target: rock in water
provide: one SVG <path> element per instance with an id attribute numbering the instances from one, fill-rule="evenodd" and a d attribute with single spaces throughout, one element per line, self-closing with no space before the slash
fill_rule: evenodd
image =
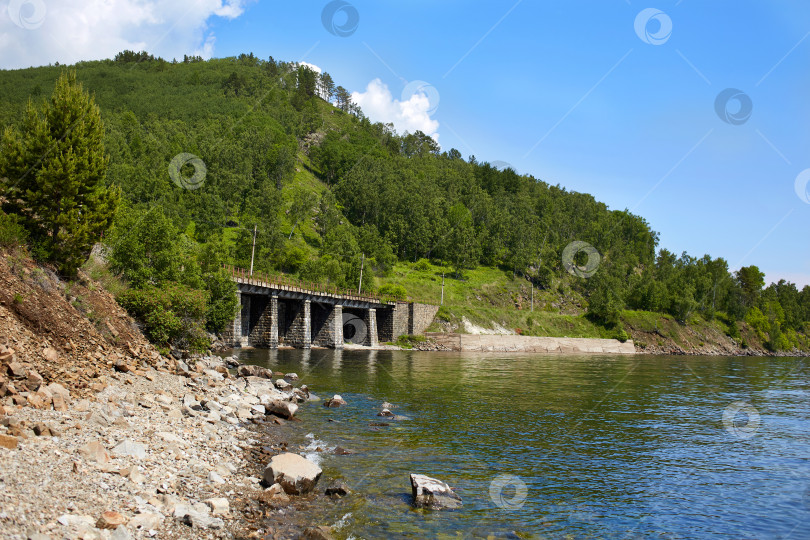
<path id="1" fill-rule="evenodd" d="M 461 498 L 445 483 L 439 480 L 420 474 L 411 474 L 410 478 L 415 506 L 419 507 L 435 509 L 453 509 L 460 508 L 462 504 Z"/>
<path id="2" fill-rule="evenodd" d="M 309 540 L 333 540 L 332 532 L 332 528 L 327 526 L 321 526 L 317 527 L 310 527 L 306 529 L 303 534 L 302 538 Z"/>
<path id="3" fill-rule="evenodd" d="M 271 485 L 275 483 L 280 483 L 286 493 L 294 495 L 303 495 L 313 490 L 323 472 L 316 464 L 297 454 L 289 453 L 283 453 L 273 457 L 264 472 L 265 483 Z"/>
<path id="4" fill-rule="evenodd" d="M 262 404 L 265 408 L 267 413 L 274 414 L 285 417 L 288 419 L 292 419 L 295 413 L 298 409 L 298 405 L 291 402 L 278 399 L 268 399 L 262 401 Z"/>
<path id="5" fill-rule="evenodd" d="M 337 480 L 331 482 L 329 486 L 326 489 L 324 493 L 334 499 L 343 497 L 347 495 L 351 492 L 349 488 L 345 482 Z"/>
<path id="6" fill-rule="evenodd" d="M 332 398 L 324 402 L 324 407 L 337 407 L 342 406 L 348 403 L 339 395 L 334 395 Z"/>

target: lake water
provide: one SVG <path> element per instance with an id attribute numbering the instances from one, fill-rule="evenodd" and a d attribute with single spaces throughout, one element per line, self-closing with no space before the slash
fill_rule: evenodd
<path id="1" fill-rule="evenodd" d="M 337 538 L 810 538 L 810 406 L 807 358 L 762 358 L 439 353 L 399 351 L 242 350 L 241 360 L 296 374 L 322 399 L 340 393 L 349 405 L 333 410 L 316 403 L 303 404 L 298 414 L 305 430 L 292 442 L 310 447 L 302 452 L 319 461 L 324 470 L 323 489 L 330 478 L 343 478 L 356 494 L 320 509 L 316 524 L 335 524 Z M 413 471 L 447 481 L 463 499 L 463 509 L 454 511 L 424 511 L 411 508 L 409 475 Z M 410 419 L 388 420 L 375 416 L 384 400 L 396 405 L 392 412 Z M 356 453 L 339 457 L 328 451 L 338 444 Z M 390 426 L 371 426 L 376 422 L 389 422 Z"/>

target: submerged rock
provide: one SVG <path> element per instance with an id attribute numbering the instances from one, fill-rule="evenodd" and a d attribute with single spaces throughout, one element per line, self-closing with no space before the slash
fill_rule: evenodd
<path id="1" fill-rule="evenodd" d="M 317 527 L 310 527 L 305 530 L 302 537 L 308 540 L 333 540 L 332 532 L 332 528 L 327 526 L 319 526 Z"/>
<path id="2" fill-rule="evenodd" d="M 334 499 L 343 497 L 347 495 L 351 492 L 348 486 L 345 482 L 338 480 L 333 480 L 325 490 L 325 495 L 329 496 Z"/>
<path id="3" fill-rule="evenodd" d="M 297 454 L 289 453 L 283 453 L 273 457 L 264 472 L 264 478 L 265 484 L 279 483 L 286 493 L 294 495 L 303 495 L 313 490 L 323 472 L 316 464 Z"/>
<path id="4" fill-rule="evenodd" d="M 461 498 L 453 492 L 449 485 L 437 479 L 419 474 L 411 474 L 410 478 L 414 503 L 416 507 L 436 509 L 456 509 L 462 506 Z"/>

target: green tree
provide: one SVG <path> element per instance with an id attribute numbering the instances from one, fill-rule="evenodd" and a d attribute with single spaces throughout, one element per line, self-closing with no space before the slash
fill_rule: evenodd
<path id="1" fill-rule="evenodd" d="M 224 330 L 227 325 L 232 322 L 236 314 L 238 301 L 236 294 L 236 286 L 229 275 L 225 270 L 221 269 L 205 276 L 206 289 L 209 293 L 209 299 L 206 308 L 205 316 L 206 328 L 212 332 L 218 333 Z"/>
<path id="2" fill-rule="evenodd" d="M 614 327 L 619 324 L 621 310 L 624 308 L 624 303 L 618 292 L 620 284 L 619 280 L 600 269 L 594 276 L 589 279 L 587 285 L 590 292 L 587 311 L 589 317 L 601 323 L 607 327 Z"/>
<path id="3" fill-rule="evenodd" d="M 156 207 L 149 211 L 135 210 L 123 210 L 117 219 L 108 243 L 110 249 L 109 262 L 112 271 L 123 276 L 134 288 L 141 288 L 150 285 L 158 285 L 167 281 L 181 281 L 181 263 L 188 260 L 182 257 L 180 246 L 177 241 L 179 232 L 165 214 L 161 207 Z"/>
<path id="4" fill-rule="evenodd" d="M 754 306 L 759 298 L 764 284 L 764 273 L 760 271 L 757 266 L 753 266 L 743 267 L 734 274 L 742 292 L 743 302 L 746 307 Z"/>
<path id="5" fill-rule="evenodd" d="M 34 253 L 42 259 L 54 262 L 65 275 L 73 275 L 88 256 L 93 246 L 111 225 L 119 200 L 119 189 L 107 187 L 104 182 L 108 161 L 104 146 L 104 129 L 99 108 L 77 80 L 75 70 L 61 74 L 50 100 L 39 109 L 29 101 L 21 130 L 6 129 L 0 142 L 0 195 L 4 197 L 3 210 L 20 216 L 34 243 Z"/>

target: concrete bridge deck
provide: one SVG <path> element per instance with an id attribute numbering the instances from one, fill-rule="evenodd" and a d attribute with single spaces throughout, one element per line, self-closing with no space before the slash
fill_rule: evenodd
<path id="1" fill-rule="evenodd" d="M 236 348 L 249 346 L 275 348 L 283 344 L 305 349 L 314 346 L 341 348 L 345 342 L 375 347 L 379 342 L 394 341 L 399 335 L 421 333 L 432 321 L 438 307 L 410 302 L 390 302 L 371 295 L 356 294 L 348 290 L 297 281 L 284 276 L 274 276 L 232 267 L 226 267 L 237 286 L 241 308 L 231 326 L 225 332 L 225 340 Z"/>

